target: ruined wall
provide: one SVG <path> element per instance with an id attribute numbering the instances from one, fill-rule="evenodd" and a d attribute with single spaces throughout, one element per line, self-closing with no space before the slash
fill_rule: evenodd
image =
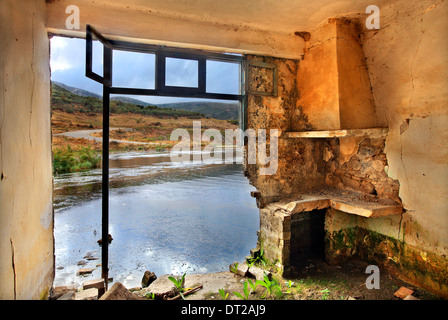
<path id="1" fill-rule="evenodd" d="M 448 46 L 445 40 L 448 35 L 448 3 L 441 1 L 396 1 L 388 5 L 380 7 L 381 23 L 379 30 L 362 30 L 362 43 L 368 69 L 378 123 L 389 128 L 388 134 L 381 148 L 381 164 L 372 162 L 371 176 L 377 183 L 385 179 L 390 182 L 391 190 L 383 190 L 401 202 L 405 210 L 402 215 L 371 219 L 357 217 L 348 224 L 347 213 L 331 212 L 327 227 L 329 260 L 335 261 L 346 255 L 356 254 L 371 262 L 387 267 L 392 273 L 444 297 L 448 297 L 447 263 L 448 243 L 448 148 L 446 143 L 448 136 L 448 69 Z M 357 161 L 348 161 L 346 167 L 359 168 Z M 383 164 L 385 171 L 377 171 Z M 370 181 L 379 194 L 374 181 Z"/>
<path id="2" fill-rule="evenodd" d="M 388 175 L 400 182 L 400 197 L 406 210 L 402 223 L 407 225 L 406 242 L 442 254 L 448 254 L 448 147 L 446 143 L 448 136 L 448 69 L 448 43 L 444 40 L 448 35 L 448 3 L 441 1 L 398 1 L 381 9 L 382 21 L 380 30 L 364 32 L 364 46 L 378 117 L 390 127 L 385 149 L 389 166 Z"/>
<path id="3" fill-rule="evenodd" d="M 53 281 L 54 269 L 52 191 L 51 137 L 50 128 L 50 88 L 49 43 L 45 26 L 45 1 L 25 1 L 4 0 L 0 2 L 0 29 L 2 33 L 0 40 L 0 173 L 0 299 L 35 299 L 46 298 Z"/>
<path id="4" fill-rule="evenodd" d="M 441 1 L 403 1 L 399 0 L 381 7 L 381 24 L 379 30 L 367 30 L 363 24 L 365 16 L 358 14 L 348 18 L 330 19 L 311 32 L 302 59 L 298 62 L 296 77 L 297 90 L 282 91 L 277 99 L 292 93 L 295 101 L 292 108 L 280 108 L 279 114 L 270 109 L 275 98 L 249 97 L 249 127 L 259 124 L 270 126 L 279 125 L 285 131 L 301 131 L 352 128 L 387 127 L 389 132 L 381 137 L 361 136 L 339 138 L 299 139 L 286 139 L 279 155 L 291 157 L 281 165 L 277 176 L 260 179 L 254 171 L 250 178 L 262 194 L 270 187 L 285 198 L 319 188 L 334 187 L 342 191 L 358 191 L 364 200 L 386 199 L 402 205 L 404 209 L 403 214 L 374 218 L 365 218 L 329 208 L 326 218 L 326 257 L 332 264 L 356 256 L 386 268 L 392 273 L 443 297 L 448 297 L 447 262 L 448 244 L 448 147 L 446 143 L 448 136 L 448 43 L 444 40 L 448 35 L 448 3 Z M 286 216 L 268 206 L 261 210 L 261 237 L 268 250 L 267 254 L 283 263 L 289 263 L 288 247 L 291 236 Z M 292 76 L 295 72 L 283 73 L 286 82 Z M 358 114 L 366 120 L 356 123 Z M 359 113 L 364 107 L 368 109 L 365 115 Z M 293 149 L 299 145 L 305 146 L 304 150 Z M 355 30 L 359 36 L 352 36 Z"/>
<path id="5" fill-rule="evenodd" d="M 350 190 L 366 194 L 375 198 L 389 199 L 398 203 L 402 203 L 398 195 L 399 189 L 399 185 L 398 181 L 388 176 L 388 167 L 386 155 L 384 151 L 385 145 L 385 138 L 354 137 L 348 137 L 336 139 L 326 139 L 324 153 L 324 159 L 326 162 L 326 184 L 344 190 Z"/>
<path id="6" fill-rule="evenodd" d="M 278 141 L 278 168 L 276 173 L 272 175 L 259 175 L 260 165 L 257 157 L 257 164 L 246 164 L 246 173 L 250 181 L 257 189 L 266 202 L 286 197 L 290 195 L 297 195 L 305 190 L 311 189 L 324 183 L 324 164 L 322 158 L 323 142 L 313 142 L 308 139 L 287 139 L 282 133 L 286 131 L 291 131 L 295 124 L 294 120 L 302 115 L 298 106 L 299 95 L 296 78 L 298 62 L 293 60 L 248 56 L 247 60 L 261 61 L 275 64 L 278 69 L 278 96 L 265 96 L 253 94 L 248 94 L 247 113 L 247 128 L 256 130 L 261 129 L 266 129 L 268 134 L 270 129 L 278 129 L 280 133 Z M 253 87 L 257 82 L 262 83 L 266 77 L 270 77 L 268 69 L 258 68 L 258 73 L 251 81 Z"/>

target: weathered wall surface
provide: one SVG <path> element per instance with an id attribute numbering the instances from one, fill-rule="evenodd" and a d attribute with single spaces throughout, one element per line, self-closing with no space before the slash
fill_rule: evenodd
<path id="1" fill-rule="evenodd" d="M 326 184 L 344 190 L 350 190 L 363 193 L 375 197 L 392 200 L 398 203 L 402 203 L 398 195 L 399 189 L 399 185 L 398 181 L 391 178 L 387 175 L 388 168 L 386 156 L 384 152 L 385 142 L 384 138 L 347 137 L 336 139 L 327 139 L 325 144 L 324 159 L 326 162 Z"/>
<path id="2" fill-rule="evenodd" d="M 350 129 L 358 128 L 362 129 L 378 127 L 373 98 L 370 88 L 369 79 L 362 46 L 360 40 L 359 23 L 356 19 L 334 18 L 315 28 L 311 34 L 310 40 L 306 42 L 304 53 L 299 65 L 297 75 L 300 107 L 309 123 L 297 122 L 305 129 L 319 130 Z M 301 130 L 300 126 L 296 129 Z"/>
<path id="3" fill-rule="evenodd" d="M 270 129 L 278 129 L 280 133 L 278 141 L 278 167 L 276 173 L 272 175 L 260 175 L 260 164 L 257 156 L 257 164 L 247 164 L 246 168 L 249 179 L 263 197 L 274 199 L 296 194 L 297 195 L 302 191 L 313 188 L 324 183 L 324 164 L 322 158 L 322 152 L 323 142 L 313 142 L 308 139 L 287 139 L 280 134 L 285 131 L 291 131 L 295 125 L 294 118 L 302 116 L 298 106 L 298 94 L 296 77 L 297 73 L 297 61 L 284 59 L 248 56 L 248 60 L 261 61 L 274 64 L 278 67 L 278 96 L 265 96 L 248 94 L 247 115 L 247 128 L 257 130 L 266 128 L 268 135 Z M 268 69 L 259 68 L 258 77 L 254 77 L 252 85 L 258 81 L 262 83 L 265 77 L 270 77 Z"/>
<path id="4" fill-rule="evenodd" d="M 384 267 L 399 276 L 444 297 L 448 297 L 447 263 L 448 245 L 448 116 L 448 44 L 445 40 L 448 36 L 448 4 L 443 1 L 403 1 L 399 0 L 380 7 L 381 21 L 380 30 L 367 30 L 363 24 L 363 15 L 356 14 L 351 17 L 362 22 L 353 26 L 346 18 L 330 19 L 312 31 L 303 56 L 297 67 L 297 90 L 282 92 L 285 97 L 294 92 L 295 106 L 280 115 L 267 108 L 273 98 L 256 97 L 248 101 L 249 127 L 259 123 L 273 127 L 279 124 L 275 119 L 281 119 L 284 131 L 299 131 L 349 128 L 388 127 L 386 138 L 353 137 L 325 139 L 286 139 L 284 149 L 279 149 L 279 158 L 290 156 L 296 151 L 302 152 L 303 161 L 301 169 L 308 170 L 312 162 L 316 169 L 308 174 L 300 171 L 297 160 L 300 156 L 291 157 L 281 166 L 277 177 L 263 178 L 268 183 L 262 184 L 256 174 L 251 175 L 251 179 L 262 194 L 271 186 L 272 178 L 276 181 L 275 189 L 279 196 L 277 200 L 315 188 L 337 187 L 341 190 L 351 190 L 364 193 L 370 199 L 379 198 L 392 200 L 404 206 L 403 214 L 376 218 L 365 218 L 330 209 L 326 217 L 326 253 L 328 261 L 335 263 L 355 255 Z M 278 212 L 269 212 L 269 206 L 261 211 L 261 238 L 267 245 L 269 255 L 283 262 L 289 263 L 285 240 L 293 239 Z M 298 143 L 316 152 L 308 153 L 291 148 Z M 356 122 L 362 108 L 369 109 L 362 124 Z M 265 112 L 252 116 L 264 108 Z M 292 76 L 294 71 L 284 76 Z"/>
<path id="5" fill-rule="evenodd" d="M 57 1 L 47 1 L 47 26 L 52 33 L 84 37 L 86 24 L 91 24 L 100 32 L 109 38 L 119 38 L 144 43 L 229 52 L 233 52 L 296 58 L 300 53 L 303 43 L 303 39 L 294 35 L 294 32 L 287 32 L 276 27 L 260 29 L 260 25 L 255 25 L 249 22 L 250 13 L 246 13 L 249 9 L 235 8 L 235 15 L 244 13 L 244 18 L 238 22 L 230 21 L 233 13 L 226 13 L 230 17 L 223 19 L 221 16 L 232 7 L 239 7 L 243 3 L 239 1 L 222 3 L 215 1 L 197 1 L 193 3 L 186 1 L 169 2 L 165 1 L 135 1 L 131 2 L 115 1 L 83 1 L 61 0 Z M 65 11 L 69 5 L 78 5 L 80 12 L 80 30 L 67 30 L 65 23 L 68 16 Z"/>
<path id="6" fill-rule="evenodd" d="M 402 215 L 374 219 L 356 218 L 356 223 L 345 224 L 342 212 L 330 214 L 333 225 L 327 222 L 330 260 L 336 259 L 333 254 L 349 255 L 355 253 L 366 259 L 388 267 L 392 272 L 444 297 L 448 297 L 447 267 L 448 239 L 448 148 L 446 143 L 448 136 L 448 69 L 448 46 L 445 40 L 448 35 L 448 4 L 442 1 L 397 1 L 381 7 L 381 24 L 379 30 L 363 30 L 362 42 L 367 64 L 379 125 L 387 126 L 389 131 L 383 147 L 384 153 L 373 168 L 385 166 L 387 178 L 382 171 L 372 171 L 375 175 L 368 175 L 379 183 L 382 179 L 390 180 L 392 189 L 384 189 L 388 194 L 401 201 L 405 210 Z M 358 163 L 349 161 L 347 165 L 359 167 Z"/>
<path id="7" fill-rule="evenodd" d="M 448 147 L 446 143 L 448 136 L 448 44 L 445 40 L 448 36 L 448 3 L 441 1 L 399 1 L 381 8 L 382 23 L 378 31 L 364 31 L 364 48 L 378 116 L 390 128 L 385 147 L 389 168 L 388 175 L 400 183 L 400 197 L 407 212 L 403 217 L 402 225 L 407 225 L 406 242 L 442 254 L 448 254 Z"/>
<path id="8" fill-rule="evenodd" d="M 0 29 L 2 33 L 0 40 L 0 175 L 0 299 L 33 299 L 46 298 L 53 281 L 54 267 L 52 191 L 51 137 L 50 130 L 50 88 L 49 43 L 45 25 L 45 1 L 26 1 L 26 5 L 21 1 L 7 0 L 0 2 Z"/>

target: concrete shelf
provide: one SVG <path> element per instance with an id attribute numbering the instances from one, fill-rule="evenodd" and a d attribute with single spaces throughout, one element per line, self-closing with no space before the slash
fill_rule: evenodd
<path id="1" fill-rule="evenodd" d="M 284 210 L 288 214 L 292 215 L 303 212 L 328 208 L 332 208 L 338 210 L 348 213 L 370 218 L 401 214 L 403 210 L 402 206 L 392 201 L 380 199 L 369 200 L 365 200 L 365 196 L 355 193 L 342 191 L 340 192 L 333 192 L 321 195 L 317 194 L 307 194 L 301 195 L 299 200 L 272 203 L 269 205 Z"/>
<path id="2" fill-rule="evenodd" d="M 327 138 L 350 137 L 354 137 L 358 136 L 360 137 L 364 136 L 372 138 L 384 138 L 387 134 L 389 128 L 371 128 L 367 129 L 345 129 L 335 130 L 313 131 L 289 132 L 284 133 L 286 137 L 291 138 Z"/>

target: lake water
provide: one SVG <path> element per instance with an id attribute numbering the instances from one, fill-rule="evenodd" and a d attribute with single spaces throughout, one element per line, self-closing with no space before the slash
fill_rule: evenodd
<path id="1" fill-rule="evenodd" d="M 221 164 L 212 162 L 172 163 L 168 153 L 133 153 L 110 154 L 110 204 L 109 233 L 114 237 L 109 247 L 109 276 L 129 287 L 140 286 L 141 278 L 146 270 L 152 271 L 158 276 L 165 274 L 202 273 L 225 271 L 234 260 L 241 262 L 256 245 L 259 226 L 259 213 L 254 199 L 249 195 L 254 189 L 243 175 L 242 164 Z M 101 278 L 101 247 L 96 243 L 101 237 L 101 168 L 85 172 L 60 175 L 54 178 L 54 189 L 55 224 L 54 228 L 56 269 L 54 286 L 82 283 L 87 280 Z M 77 276 L 79 268 L 96 268 L 89 276 Z M 89 254 L 99 260 L 82 259 Z M 77 266 L 80 260 L 86 261 L 87 265 Z"/>

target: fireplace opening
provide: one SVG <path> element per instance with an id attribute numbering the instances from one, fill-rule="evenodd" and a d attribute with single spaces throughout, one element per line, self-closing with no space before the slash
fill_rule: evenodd
<path id="1" fill-rule="evenodd" d="M 291 219 L 291 229 L 290 252 L 290 258 L 291 272 L 299 272 L 304 268 L 310 265 L 314 261 L 324 262 L 325 258 L 325 217 L 326 209 L 308 211 L 294 215 Z"/>

